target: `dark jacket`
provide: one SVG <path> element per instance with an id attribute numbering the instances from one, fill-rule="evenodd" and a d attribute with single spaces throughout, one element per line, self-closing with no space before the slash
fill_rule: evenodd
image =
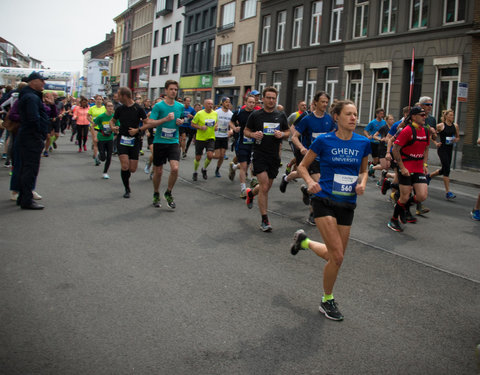
<path id="1" fill-rule="evenodd" d="M 49 118 L 45 110 L 42 100 L 42 93 L 35 90 L 28 86 L 19 93 L 19 105 L 20 121 L 21 123 L 18 135 L 20 139 L 40 139 L 45 140 L 47 135 L 49 122 L 50 122 Z"/>

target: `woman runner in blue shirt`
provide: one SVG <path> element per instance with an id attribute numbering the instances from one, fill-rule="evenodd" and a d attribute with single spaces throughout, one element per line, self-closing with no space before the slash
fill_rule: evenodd
<path id="1" fill-rule="evenodd" d="M 347 100 L 337 102 L 332 111 L 332 115 L 338 126 L 338 131 L 320 135 L 313 143 L 298 168 L 298 172 L 305 181 L 308 187 L 308 191 L 313 194 L 312 205 L 316 224 L 325 243 L 312 241 L 308 238 L 303 230 L 298 230 L 294 236 L 294 242 L 291 247 L 292 256 L 297 254 L 299 250 L 310 249 L 327 261 L 324 270 L 323 283 L 324 293 L 319 309 L 328 318 L 334 320 L 343 320 L 343 316 L 338 309 L 333 296 L 333 287 L 343 260 L 348 241 L 356 203 L 356 196 L 364 193 L 366 187 L 368 158 L 371 148 L 369 139 L 354 132 L 358 118 L 357 109 L 353 102 Z M 317 157 L 320 163 L 320 178 L 318 182 L 312 179 L 308 172 L 309 166 Z"/>

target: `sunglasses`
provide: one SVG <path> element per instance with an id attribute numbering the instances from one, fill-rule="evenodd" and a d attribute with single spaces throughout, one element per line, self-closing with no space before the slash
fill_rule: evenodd
<path id="1" fill-rule="evenodd" d="M 422 114 L 418 114 L 418 116 L 425 117 L 426 117 L 426 114 L 424 113 L 420 113 Z"/>
<path id="2" fill-rule="evenodd" d="M 432 106 L 434 104 L 432 103 L 423 103 L 422 105 L 428 106 Z"/>

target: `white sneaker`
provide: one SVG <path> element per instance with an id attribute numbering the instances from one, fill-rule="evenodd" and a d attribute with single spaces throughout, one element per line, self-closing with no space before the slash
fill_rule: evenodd
<path id="1" fill-rule="evenodd" d="M 149 162 L 147 162 L 144 169 L 145 174 L 150 174 L 150 165 L 147 163 Z"/>
<path id="2" fill-rule="evenodd" d="M 42 198 L 42 196 L 35 191 L 32 191 L 34 201 L 35 200 L 41 200 Z"/>
<path id="3" fill-rule="evenodd" d="M 103 174 L 103 179 L 110 179 L 110 176 L 106 173 Z"/>
<path id="4" fill-rule="evenodd" d="M 18 192 L 14 191 L 11 191 L 10 198 L 11 201 L 17 201 L 18 196 Z"/>

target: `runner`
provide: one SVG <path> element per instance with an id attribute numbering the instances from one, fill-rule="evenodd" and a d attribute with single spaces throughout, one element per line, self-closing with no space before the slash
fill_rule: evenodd
<path id="1" fill-rule="evenodd" d="M 110 122 L 113 116 L 114 112 L 114 107 L 113 102 L 107 100 L 105 105 L 106 111 L 98 116 L 94 120 L 95 125 L 94 129 L 97 131 L 98 147 L 99 154 L 98 154 L 100 161 L 105 162 L 103 172 L 103 179 L 109 179 L 108 170 L 111 163 L 111 159 L 113 151 L 113 133 L 110 127 Z M 119 123 L 117 120 L 116 127 Z"/>
<path id="2" fill-rule="evenodd" d="M 188 146 L 190 145 L 192 139 L 193 133 L 193 129 L 191 125 L 192 120 L 196 113 L 191 104 L 191 97 L 184 97 L 183 101 L 184 109 L 184 123 L 180 126 L 179 130 L 180 136 L 180 144 L 182 152 L 182 159 L 186 158 L 188 150 Z M 189 142 L 187 147 L 187 136 Z"/>
<path id="3" fill-rule="evenodd" d="M 386 124 L 384 119 L 385 113 L 384 109 L 378 108 L 375 112 L 376 118 L 369 123 L 364 130 L 364 135 L 371 140 L 372 156 L 372 161 L 373 167 L 379 163 L 379 157 L 378 153 L 379 141 L 373 138 L 373 136 L 380 128 Z M 369 168 L 369 176 L 375 177 L 375 172 Z"/>
<path id="4" fill-rule="evenodd" d="M 239 169 L 240 191 L 240 198 L 246 198 L 246 180 L 248 165 L 250 164 L 254 140 L 251 138 L 245 137 L 244 130 L 250 115 L 254 110 L 255 102 L 255 95 L 248 95 L 246 102 L 245 108 L 242 109 L 234 113 L 231 119 L 230 124 L 231 130 L 239 135 L 235 149 L 238 165 L 231 161 L 229 168 L 229 179 L 233 182 L 236 169 Z"/>
<path id="5" fill-rule="evenodd" d="M 161 208 L 159 190 L 163 170 L 163 166 L 168 160 L 170 164 L 170 172 L 167 189 L 164 195 L 169 208 L 175 209 L 176 207 L 172 193 L 173 188 L 178 176 L 178 170 L 180 157 L 179 136 L 178 127 L 184 122 L 183 118 L 184 114 L 184 106 L 175 100 L 178 92 L 178 82 L 171 80 L 167 80 L 165 84 L 166 97 L 163 101 L 156 104 L 153 108 L 149 120 L 143 125 L 141 129 L 157 127 L 153 142 L 153 163 L 154 167 L 153 182 L 154 191 L 153 196 L 153 207 Z"/>
<path id="6" fill-rule="evenodd" d="M 197 181 L 198 177 L 198 173 L 197 172 L 204 149 L 206 150 L 206 157 L 204 165 L 201 169 L 202 175 L 205 180 L 208 178 L 207 173 L 207 168 L 213 158 L 213 154 L 215 147 L 215 132 L 218 128 L 217 124 L 218 120 L 218 113 L 212 109 L 214 105 L 212 99 L 206 99 L 204 102 L 205 109 L 198 111 L 192 121 L 192 126 L 197 130 L 196 135 L 195 150 L 196 154 L 194 162 L 194 166 L 193 181 Z"/>
<path id="7" fill-rule="evenodd" d="M 221 101 L 221 107 L 216 110 L 218 117 L 218 129 L 215 133 L 215 149 L 213 158 L 217 160 L 217 166 L 215 170 L 215 176 L 219 178 L 221 177 L 219 170 L 224 160 L 226 151 L 228 147 L 228 139 L 232 132 L 229 130 L 230 126 L 230 121 L 232 117 L 233 113 L 230 109 L 231 104 L 230 102 L 230 98 L 224 96 Z"/>
<path id="8" fill-rule="evenodd" d="M 308 191 L 313 194 L 312 203 L 316 225 L 325 243 L 313 241 L 308 238 L 302 229 L 295 232 L 294 241 L 291 247 L 291 254 L 296 255 L 301 249 L 310 249 L 327 262 L 324 268 L 323 283 L 324 294 L 318 310 L 329 319 L 336 320 L 343 320 L 343 316 L 338 308 L 333 295 L 334 284 L 343 261 L 348 242 L 356 204 L 356 197 L 364 193 L 367 181 L 367 174 L 368 156 L 371 150 L 370 142 L 366 137 L 354 133 L 357 121 L 357 110 L 353 102 L 346 100 L 337 102 L 333 110 L 333 117 L 339 127 L 337 131 L 321 135 L 313 142 L 303 160 L 298 167 L 299 174 L 305 181 L 308 186 Z M 321 172 L 319 181 L 314 180 L 307 170 L 318 156 Z"/>
<path id="9" fill-rule="evenodd" d="M 416 219 L 410 213 L 409 208 L 412 203 L 416 203 L 423 202 L 427 197 L 428 193 L 426 176 L 428 164 L 428 153 L 429 137 L 428 129 L 424 127 L 426 114 L 424 110 L 417 106 L 412 108 L 409 115 L 404 122 L 407 124 L 398 136 L 393 147 L 393 155 L 398 165 L 399 171 L 399 183 L 400 197 L 395 206 L 392 218 L 388 223 L 388 227 L 394 231 L 399 232 L 403 231 L 398 221 L 399 215 L 402 222 L 416 223 Z M 415 193 L 411 196 L 413 189 Z"/>
<path id="10" fill-rule="evenodd" d="M 258 204 L 261 217 L 261 230 L 265 232 L 272 232 L 272 227 L 269 221 L 267 213 L 268 209 L 268 193 L 277 175 L 280 165 L 279 146 L 282 140 L 288 138 L 289 134 L 288 123 L 285 114 L 276 110 L 277 90 L 273 87 L 266 87 L 263 92 L 263 109 L 253 112 L 249 117 L 244 132 L 244 136 L 255 139 L 253 150 L 253 173 L 257 178 L 259 183 L 255 188 L 246 190 L 247 195 L 246 200 L 247 207 L 251 209 L 253 205 L 254 196 L 258 195 Z"/>
<path id="11" fill-rule="evenodd" d="M 131 173 L 135 173 L 138 165 L 139 152 L 140 146 L 139 125 L 142 120 L 147 123 L 145 112 L 141 106 L 135 103 L 132 98 L 132 91 L 127 87 L 120 87 L 118 91 L 118 97 L 122 105 L 114 111 L 114 115 L 110 122 L 110 127 L 117 134 L 117 149 L 119 158 L 121 165 L 121 177 L 125 189 L 124 198 L 130 198 L 131 191 L 129 181 Z M 118 120 L 120 123 L 119 127 L 116 125 Z"/>
<path id="12" fill-rule="evenodd" d="M 53 92 L 46 92 L 43 97 L 45 109 L 48 116 L 50 120 L 48 130 L 47 137 L 45 143 L 45 148 L 43 154 L 44 158 L 49 156 L 49 151 L 51 147 L 51 143 L 55 133 L 55 123 L 57 116 L 57 108 L 55 105 L 55 98 Z"/>
<path id="13" fill-rule="evenodd" d="M 385 117 L 386 124 L 379 129 L 373 136 L 374 139 L 379 141 L 378 152 L 379 162 L 376 166 L 370 165 L 369 169 L 369 173 L 371 173 L 370 170 L 376 171 L 377 170 L 382 170 L 382 177 L 377 183 L 378 187 L 382 184 L 385 178 L 389 177 L 393 177 L 393 175 L 387 176 L 390 165 L 390 161 L 386 159 L 387 149 L 387 137 L 389 132 L 395 121 L 393 115 L 390 114 Z"/>
<path id="14" fill-rule="evenodd" d="M 100 165 L 100 161 L 98 158 L 98 144 L 97 133 L 95 130 L 96 125 L 94 121 L 99 115 L 105 113 L 106 109 L 103 103 L 103 99 L 101 95 L 97 94 L 95 97 L 95 105 L 91 106 L 88 112 L 88 119 L 90 123 L 90 131 L 92 136 L 93 152 L 93 157 L 96 166 Z"/>
<path id="15" fill-rule="evenodd" d="M 88 127 L 90 123 L 87 117 L 89 109 L 88 101 L 83 95 L 80 99 L 80 104 L 76 106 L 73 110 L 73 120 L 75 121 L 76 127 L 78 147 L 79 147 L 78 152 L 82 152 L 82 143 L 83 145 L 83 150 L 87 152 L 87 146 L 86 146 L 88 134 Z"/>
<path id="16" fill-rule="evenodd" d="M 449 177 L 453 148 L 454 144 L 460 140 L 458 124 L 454 123 L 454 111 L 450 109 L 443 112 L 442 117 L 442 123 L 437 124 L 436 131 L 440 138 L 440 142 L 435 142 L 437 149 L 437 153 L 441 163 L 441 169 L 439 169 L 430 174 L 427 174 L 427 182 L 429 183 L 432 178 L 439 175 L 443 175 L 443 180 L 445 188 L 447 200 L 453 200 L 457 196 L 450 191 L 450 181 Z"/>

